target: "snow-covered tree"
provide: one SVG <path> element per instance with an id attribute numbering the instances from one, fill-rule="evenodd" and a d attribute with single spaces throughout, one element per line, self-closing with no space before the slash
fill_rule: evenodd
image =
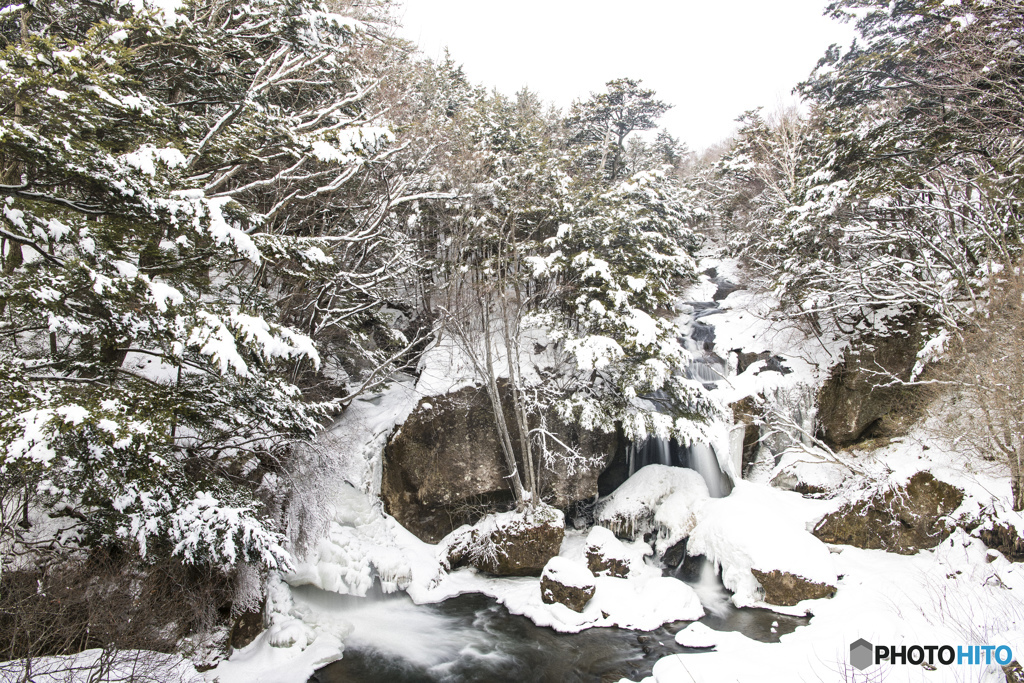
<path id="1" fill-rule="evenodd" d="M 732 151 L 723 159 L 723 169 L 732 186 L 733 201 L 724 208 L 748 228 L 742 240 L 746 255 L 772 272 L 787 303 L 815 319 L 830 318 L 852 331 L 871 313 L 922 315 L 955 327 L 977 308 L 990 271 L 1016 262 L 1020 255 L 1021 138 L 1019 46 L 1016 37 L 1021 18 L 1018 2 L 937 3 L 924 0 L 902 3 L 843 0 L 829 6 L 834 17 L 856 18 L 863 39 L 848 50 L 831 49 L 802 90 L 813 106 L 807 122 L 770 121 L 748 116 Z"/>
<path id="2" fill-rule="evenodd" d="M 294 378 L 323 367 L 315 339 L 344 328 L 359 329 L 401 269 L 401 237 L 386 220 L 395 191 L 375 170 L 394 136 L 365 105 L 375 82 L 353 55 L 374 26 L 329 11 L 319 2 L 132 4 L 56 2 L 5 10 L 0 20 L 9 38 L 1 56 L 0 89 L 10 106 L 1 122 L 3 275 L 0 281 L 0 364 L 5 383 L 0 411 L 4 474 L 17 473 L 36 500 L 72 510 L 99 540 L 127 542 L 142 553 L 176 554 L 192 562 L 229 565 L 243 559 L 274 567 L 287 563 L 281 540 L 255 500 L 247 476 L 274 468 L 293 440 L 313 437 L 328 406 L 304 400 Z"/>
<path id="3" fill-rule="evenodd" d="M 622 177 L 625 166 L 626 140 L 632 132 L 650 130 L 656 128 L 656 120 L 672 107 L 655 98 L 655 91 L 642 87 L 641 81 L 627 78 L 610 80 L 606 85 L 607 92 L 592 93 L 589 100 L 574 102 L 565 123 L 570 135 L 570 143 L 581 148 L 583 152 L 577 156 L 581 168 L 586 169 L 597 177 L 613 182 Z"/>
<path id="4" fill-rule="evenodd" d="M 630 439 L 642 439 L 650 435 L 673 436 L 687 443 L 707 439 L 703 427 L 717 412 L 699 384 L 686 379 L 682 373 L 691 360 L 678 341 L 682 331 L 660 314 L 671 306 L 685 284 L 695 277 L 696 267 L 692 254 L 701 241 L 690 227 L 702 217 L 679 187 L 662 172 L 640 173 L 607 189 L 599 189 L 570 221 L 559 226 L 557 234 L 545 241 L 544 253 L 529 258 L 536 277 L 547 280 L 553 294 L 542 302 L 535 320 L 544 326 L 570 361 L 559 381 L 565 393 L 558 405 L 563 417 L 590 429 L 609 431 L 618 423 Z"/>

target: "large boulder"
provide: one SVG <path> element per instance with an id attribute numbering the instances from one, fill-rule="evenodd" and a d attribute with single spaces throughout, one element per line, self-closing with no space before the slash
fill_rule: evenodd
<path id="1" fill-rule="evenodd" d="M 232 624 L 229 635 L 228 642 L 232 650 L 242 649 L 254 641 L 265 629 L 264 618 L 262 612 L 258 610 L 249 610 L 236 616 Z"/>
<path id="2" fill-rule="evenodd" d="M 391 438 L 385 449 L 381 488 L 381 497 L 386 511 L 422 540 L 435 543 L 459 526 L 474 523 L 490 511 L 509 507 L 513 501 L 507 478 L 508 471 L 501 448 L 492 408 L 486 390 L 470 387 L 447 395 L 425 397 Z M 598 476 L 611 459 L 616 446 L 615 435 L 587 432 L 560 424 L 550 415 L 548 421 L 559 439 L 576 447 L 588 459 L 585 463 L 575 462 L 571 472 L 565 463 L 555 461 L 554 471 L 546 470 L 543 479 L 542 499 L 563 510 L 576 502 L 595 498 Z M 506 400 L 505 411 L 509 426 L 515 424 L 510 404 Z M 521 450 L 513 427 L 514 446 L 522 468 Z"/>
<path id="3" fill-rule="evenodd" d="M 906 484 L 879 492 L 867 499 L 846 505 L 822 519 L 814 529 L 814 535 L 826 543 L 851 545 L 859 548 L 876 549 L 907 555 L 916 553 L 920 549 L 933 548 L 948 536 L 953 528 L 947 516 L 959 507 L 963 499 L 963 491 L 938 479 L 928 472 L 918 472 Z"/>
<path id="4" fill-rule="evenodd" d="M 924 339 L 924 325 L 915 319 L 905 318 L 891 322 L 886 335 L 868 334 L 855 341 L 845 353 L 843 362 L 837 365 L 818 393 L 818 424 L 825 441 L 835 446 L 851 445 L 868 438 L 897 436 L 905 432 L 919 412 L 918 391 L 899 384 L 909 379 Z"/>
<path id="5" fill-rule="evenodd" d="M 696 511 L 697 523 L 687 540 L 687 553 L 691 556 L 702 555 L 720 569 L 724 586 L 733 593 L 732 602 L 738 607 L 761 606 L 765 603 L 789 606 L 805 599 L 831 596 L 839 582 L 836 568 L 828 547 L 806 530 L 801 505 L 794 506 L 793 495 L 765 486 L 740 480 L 729 497 L 705 501 Z"/>
<path id="6" fill-rule="evenodd" d="M 655 464 L 651 464 L 640 469 L 614 492 L 599 502 L 595 511 L 595 523 L 609 529 L 618 537 L 630 540 L 642 537 L 655 529 L 655 515 L 660 506 L 676 493 L 680 506 L 672 505 L 673 509 L 691 507 L 690 503 L 695 500 L 702 500 L 708 498 L 708 488 L 701 475 L 692 469 Z M 685 518 L 679 521 L 693 527 Z M 688 527 L 682 536 L 689 531 Z"/>
<path id="7" fill-rule="evenodd" d="M 441 541 L 441 545 L 449 567 L 473 566 L 481 571 L 498 576 L 539 576 L 550 559 L 558 554 L 564 535 L 564 515 L 560 510 L 546 506 L 530 507 L 521 512 L 510 512 L 488 515 L 472 526 L 463 526 Z"/>
<path id="8" fill-rule="evenodd" d="M 829 598 L 835 594 L 836 587 L 827 583 L 815 582 L 793 573 L 777 570 L 763 571 L 752 567 L 751 572 L 763 588 L 765 602 L 776 606 L 792 606 L 804 600 L 814 599 Z"/>
<path id="9" fill-rule="evenodd" d="M 596 587 L 592 576 L 587 569 L 563 557 L 556 557 L 550 559 L 545 566 L 541 575 L 540 588 L 543 602 L 547 604 L 561 603 L 575 612 L 582 612 L 586 605 L 595 594 Z"/>

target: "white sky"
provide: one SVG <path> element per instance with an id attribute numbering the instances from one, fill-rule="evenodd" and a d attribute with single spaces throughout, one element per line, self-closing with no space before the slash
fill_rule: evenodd
<path id="1" fill-rule="evenodd" d="M 601 89 L 606 81 L 620 77 L 640 79 L 663 100 L 676 106 L 661 119 L 662 125 L 697 151 L 722 139 L 735 130 L 735 118 L 746 110 L 762 104 L 769 111 L 794 100 L 789 91 L 807 76 L 830 43 L 849 44 L 854 29 L 821 16 L 826 0 L 634 0 L 630 3 L 599 0 L 406 0 L 398 15 L 405 26 L 401 34 L 419 44 L 427 57 L 438 58 L 446 45 L 472 81 L 511 95 L 525 85 L 561 107 Z"/>

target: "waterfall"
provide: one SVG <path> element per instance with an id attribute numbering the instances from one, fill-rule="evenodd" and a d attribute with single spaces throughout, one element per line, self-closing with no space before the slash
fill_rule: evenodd
<path id="1" fill-rule="evenodd" d="M 713 497 L 723 497 L 732 491 L 732 479 L 723 470 L 720 458 L 714 447 L 708 444 L 694 442 L 688 446 L 682 447 L 673 439 L 650 437 L 641 442 L 630 445 L 628 452 L 630 476 L 645 465 L 654 464 L 687 467 L 700 473 L 707 483 L 710 492 Z M 721 312 L 716 302 L 691 303 L 694 309 L 685 334 L 678 342 L 691 353 L 692 359 L 685 371 L 687 378 L 699 381 L 709 389 L 715 388 L 717 382 L 725 378 L 728 372 L 727 363 L 714 352 L 715 331 L 713 326 L 700 319 Z M 656 392 L 652 398 L 659 399 L 667 398 L 663 392 Z"/>
<path id="2" fill-rule="evenodd" d="M 707 444 L 695 442 L 687 450 L 687 462 L 683 465 L 700 473 L 707 485 L 711 497 L 716 498 L 723 497 L 729 494 L 734 486 L 728 475 L 723 472 L 720 466 L 718 457 L 713 447 Z"/>
<path id="3" fill-rule="evenodd" d="M 698 442 L 682 447 L 674 440 L 650 438 L 631 449 L 631 472 L 646 464 L 657 463 L 686 467 L 697 471 L 705 481 L 711 498 L 725 497 L 732 492 L 733 480 L 724 472 L 718 453 L 713 445 Z M 687 378 L 702 382 L 707 389 L 713 389 L 729 374 L 728 364 L 714 352 L 715 327 L 701 319 L 719 312 L 718 304 L 713 302 L 691 304 L 694 309 L 686 333 L 678 342 L 693 356 L 686 372 Z M 733 611 L 729 592 L 724 588 L 715 565 L 703 558 L 699 558 L 699 565 L 690 565 L 688 582 L 697 594 L 706 611 L 717 617 L 724 617 Z M 683 570 L 682 562 L 674 573 L 678 576 Z M 730 444 L 731 439 L 726 439 L 721 444 Z"/>

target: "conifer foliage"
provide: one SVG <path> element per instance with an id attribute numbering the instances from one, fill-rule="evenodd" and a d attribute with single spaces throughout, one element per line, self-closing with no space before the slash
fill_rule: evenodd
<path id="1" fill-rule="evenodd" d="M 359 210 L 347 208 L 349 185 L 364 179 L 393 137 L 388 129 L 369 123 L 363 100 L 375 83 L 353 56 L 373 26 L 329 11 L 319 2 L 136 3 L 53 1 L 7 7 L 0 21 L 4 41 L 0 86 L 7 109 L 0 125 L 3 258 L 0 341 L 2 475 L 31 498 L 71 507 L 93 537 L 199 562 L 228 565 L 243 559 L 274 567 L 288 561 L 271 522 L 262 514 L 243 478 L 255 468 L 273 467 L 292 440 L 313 437 L 328 406 L 304 400 L 294 381 L 300 371 L 317 372 L 323 361 L 314 339 L 326 325 L 344 326 L 376 299 L 365 291 L 394 260 L 381 224 L 386 205 L 370 181 Z"/>

